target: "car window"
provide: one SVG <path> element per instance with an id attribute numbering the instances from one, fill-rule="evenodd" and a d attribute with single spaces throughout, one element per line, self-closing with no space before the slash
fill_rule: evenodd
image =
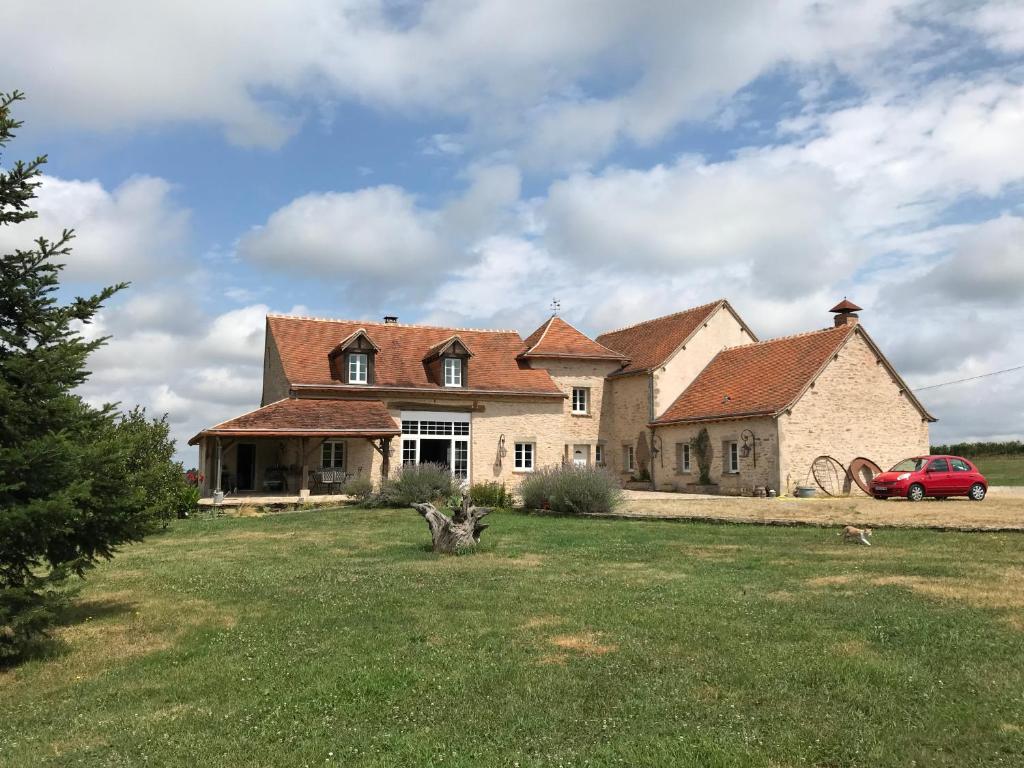
<path id="1" fill-rule="evenodd" d="M 970 467 L 966 462 L 961 459 L 954 458 L 950 460 L 953 471 L 964 472 L 971 471 Z"/>
<path id="2" fill-rule="evenodd" d="M 902 461 L 892 467 L 890 471 L 895 472 L 915 472 L 921 470 L 925 463 L 925 459 L 921 458 L 910 458 Z"/>
<path id="3" fill-rule="evenodd" d="M 935 472 L 949 472 L 949 465 L 946 459 L 934 459 L 930 465 L 929 470 Z"/>

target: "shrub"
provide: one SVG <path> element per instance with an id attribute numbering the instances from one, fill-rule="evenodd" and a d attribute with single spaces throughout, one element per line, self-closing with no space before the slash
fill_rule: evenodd
<path id="1" fill-rule="evenodd" d="M 497 508 L 508 508 L 512 506 L 512 496 L 504 484 L 493 481 L 489 481 L 472 485 L 469 490 L 470 501 L 474 506 Z"/>
<path id="2" fill-rule="evenodd" d="M 691 442 L 691 448 L 695 455 L 699 472 L 699 481 L 701 485 L 711 485 L 710 469 L 713 456 L 710 438 L 706 428 L 702 428 L 698 434 Z"/>
<path id="3" fill-rule="evenodd" d="M 446 503 L 458 490 L 448 468 L 438 464 L 425 463 L 417 465 L 404 466 L 393 476 L 384 482 L 379 492 L 369 500 L 373 506 L 383 506 L 404 507 L 416 502 Z"/>
<path id="4" fill-rule="evenodd" d="M 370 498 L 373 493 L 373 485 L 369 477 L 360 474 L 349 479 L 345 484 L 342 490 L 344 494 L 354 497 L 360 501 L 364 501 Z"/>
<path id="5" fill-rule="evenodd" d="M 603 513 L 612 511 L 621 501 L 621 489 L 616 478 L 603 467 L 567 465 L 543 468 L 525 478 L 520 486 L 520 494 L 526 507 L 531 508 L 550 509 L 554 511 L 569 514 Z"/>

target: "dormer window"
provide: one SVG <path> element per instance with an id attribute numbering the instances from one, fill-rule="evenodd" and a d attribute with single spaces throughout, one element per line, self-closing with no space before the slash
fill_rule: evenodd
<path id="1" fill-rule="evenodd" d="M 353 384 L 368 384 L 368 354 L 364 353 L 348 353 L 348 383 Z"/>
<path id="2" fill-rule="evenodd" d="M 466 344 L 457 334 L 447 338 L 431 347 L 423 357 L 423 362 L 429 380 L 445 388 L 465 388 L 469 386 L 469 378 L 472 374 L 469 368 L 469 362 L 473 354 Z"/>
<path id="3" fill-rule="evenodd" d="M 346 384 L 357 385 L 370 385 L 374 384 L 375 358 L 380 348 L 369 338 L 364 329 L 359 329 L 336 346 L 328 355 L 332 378 Z"/>
<path id="4" fill-rule="evenodd" d="M 463 360 L 459 358 L 448 357 L 444 359 L 444 387 L 461 387 L 463 379 L 462 373 L 463 367 Z"/>

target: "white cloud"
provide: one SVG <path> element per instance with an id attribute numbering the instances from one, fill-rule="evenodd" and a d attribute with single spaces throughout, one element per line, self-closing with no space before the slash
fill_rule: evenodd
<path id="1" fill-rule="evenodd" d="M 1024 10 L 1018 0 L 1004 0 L 1000 2 L 993 2 L 964 15 L 964 22 L 988 37 L 990 46 L 1006 53 L 1014 53 L 1024 51 Z"/>
<path id="2" fill-rule="evenodd" d="M 343 193 L 308 194 L 295 200 L 272 214 L 265 225 L 249 232 L 240 241 L 238 249 L 243 258 L 280 269 L 299 270 L 313 280 L 327 275 L 378 284 L 415 269 L 429 269 L 441 265 L 446 252 L 437 231 L 434 214 L 419 208 L 412 196 L 396 186 L 379 186 Z"/>
<path id="3" fill-rule="evenodd" d="M 16 0 L 7 3 L 0 38 L 8 78 L 30 94 L 34 111 L 97 130 L 131 130 L 136 126 L 189 121 L 220 125 L 231 140 L 242 145 L 279 146 L 297 128 L 303 112 L 344 99 L 413 112 L 425 110 L 466 119 L 479 140 L 531 144 L 527 154 L 538 163 L 598 155 L 622 138 L 643 144 L 655 140 L 683 120 L 705 117 L 738 88 L 781 64 L 835 68 L 853 75 L 865 71 L 871 56 L 900 40 L 906 29 L 899 11 L 919 5 L 911 0 L 871 0 L 857 3 L 790 0 L 780 3 L 740 0 L 715 3 L 653 1 L 630 5 L 617 0 L 534 2 L 436 0 L 405 10 L 383 0 L 311 0 L 300 5 L 282 0 L 254 3 L 235 0 L 207 3 L 149 0 L 143 10 L 130 0 L 108 0 L 100 8 L 70 0 L 48 3 Z M 584 93 L 596 75 L 613 86 L 597 98 Z M 444 137 L 434 148 L 448 152 L 456 147 Z"/>
<path id="4" fill-rule="evenodd" d="M 11 252 L 14 248 L 29 249 L 35 238 L 42 236 L 54 241 L 65 228 L 76 229 L 76 234 L 63 276 L 66 281 L 113 282 L 151 277 L 165 269 L 167 263 L 184 259 L 189 230 L 189 213 L 173 201 L 171 185 L 163 179 L 136 175 L 112 190 L 107 190 L 97 181 L 67 180 L 44 176 L 32 208 L 38 212 L 38 217 L 12 226 L 0 228 L 0 252 Z"/>
<path id="5" fill-rule="evenodd" d="M 714 268 L 723 275 L 743 275 L 746 283 L 755 282 L 761 290 L 782 296 L 803 294 L 821 283 L 823 268 L 841 274 L 848 270 L 854 246 L 843 228 L 845 197 L 828 173 L 809 165 L 778 166 L 761 157 L 752 156 L 715 164 L 687 157 L 671 166 L 657 166 L 647 171 L 611 169 L 599 175 L 578 174 L 552 185 L 544 210 L 547 222 L 546 240 L 553 251 L 577 261 L 667 273 Z"/>

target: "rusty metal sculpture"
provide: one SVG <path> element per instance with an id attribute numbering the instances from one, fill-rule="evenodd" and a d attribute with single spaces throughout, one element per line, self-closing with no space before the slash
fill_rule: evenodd
<path id="1" fill-rule="evenodd" d="M 873 478 L 882 472 L 882 469 L 874 462 L 864 457 L 856 457 L 851 463 L 848 472 L 852 479 L 865 494 L 871 495 L 870 485 Z"/>
<path id="2" fill-rule="evenodd" d="M 829 497 L 850 496 L 852 481 L 850 473 L 841 462 L 831 456 L 825 455 L 820 455 L 812 462 L 811 473 L 817 485 Z"/>

